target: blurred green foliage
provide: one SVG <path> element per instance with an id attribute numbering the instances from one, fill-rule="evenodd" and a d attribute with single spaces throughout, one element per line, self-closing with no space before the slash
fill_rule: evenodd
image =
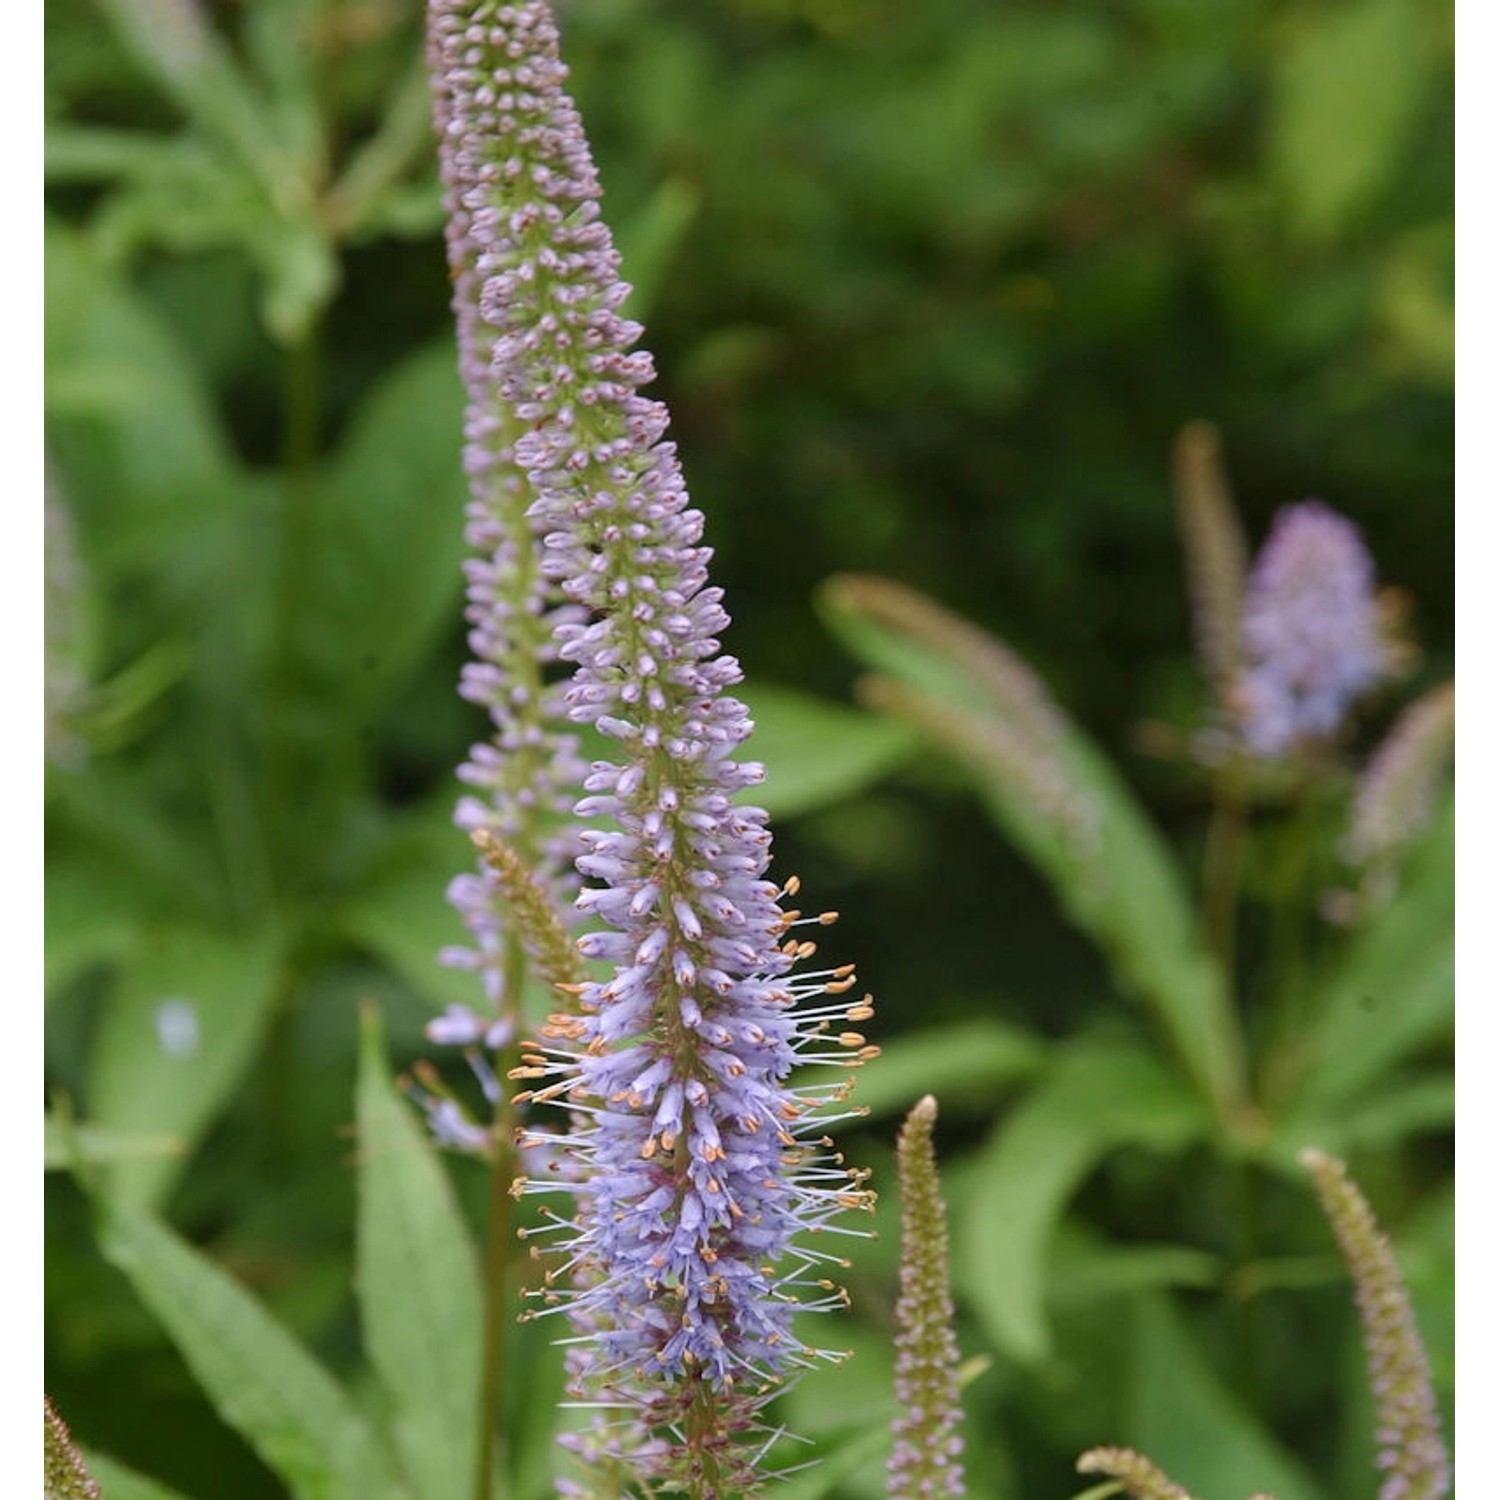
<path id="1" fill-rule="evenodd" d="M 845 917 L 825 947 L 858 960 L 880 1002 L 869 1128 L 847 1144 L 892 1197 L 895 1114 L 923 1091 L 940 1095 L 964 1351 L 994 1360 L 968 1387 L 968 1472 L 980 1500 L 1072 1493 L 1071 1457 L 1093 1443 L 1130 1440 L 1211 1500 L 1265 1487 L 1285 1500 L 1354 1500 L 1373 1491 L 1356 1335 L 1338 1264 L 1288 1153 L 1310 1140 L 1349 1153 L 1403 1253 L 1451 1425 L 1452 1245 L 1450 1167 L 1451 827 L 1440 822 L 1392 908 L 1327 965 L 1307 1070 L 1265 1147 L 1236 1146 L 1211 1108 L 1222 1058 L 1172 855 L 1198 859 L 1207 815 L 1194 778 L 1130 750 L 1139 718 L 1183 724 L 1198 702 L 1166 471 L 1172 435 L 1192 417 L 1217 421 L 1254 534 L 1277 504 L 1317 492 L 1362 525 L 1385 578 L 1411 594 L 1428 677 L 1443 674 L 1451 625 L 1452 9 L 1428 0 L 722 0 L 597 0 L 563 6 L 565 48 L 696 501 L 706 512 L 768 763 L 780 865 Z M 431 957 L 459 933 L 442 891 L 470 854 L 449 823 L 453 766 L 481 726 L 453 691 L 462 655 L 460 415 L 417 12 L 408 0 L 48 0 L 47 414 L 52 487 L 73 521 L 66 753 L 48 772 L 48 1156 L 92 1185 L 48 1179 L 48 1387 L 112 1496 L 168 1494 L 119 1463 L 199 1499 L 307 1494 L 438 1494 L 451 1484 L 430 1444 L 465 1384 L 462 1218 L 482 1224 L 483 1172 L 450 1162 L 456 1203 L 399 1111 L 374 1034 L 360 1047 L 357 1002 L 377 1001 L 398 1064 L 421 1054 L 424 1017 L 471 986 Z M 1124 905 L 1077 890 L 974 768 L 848 702 L 860 643 L 819 619 L 817 585 L 849 569 L 904 578 L 1018 645 L 1121 774 L 1080 736 L 1078 758 L 1108 795 Z M 850 1366 L 790 1397 L 787 1422 L 829 1450 L 889 1403 L 895 1230 L 890 1201 L 851 1273 Z M 556 1354 L 528 1327 L 508 1408 L 516 1496 L 546 1493 Z M 862 1433 L 807 1491 L 877 1496 L 883 1452 Z M 1251 846 L 1249 935 L 1261 937 L 1276 879 L 1274 836 Z M 1253 1037 L 1271 983 L 1251 957 L 1236 978 Z M 328 1478 L 307 1427 L 350 1433 Z M 1007 836 L 986 832 L 971 787 Z"/>

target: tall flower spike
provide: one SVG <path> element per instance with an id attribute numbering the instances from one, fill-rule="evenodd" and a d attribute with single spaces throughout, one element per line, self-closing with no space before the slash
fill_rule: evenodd
<path id="1" fill-rule="evenodd" d="M 1350 705 L 1380 677 L 1385 658 L 1374 591 L 1374 566 L 1355 525 L 1315 499 L 1280 510 L 1250 575 L 1241 629 L 1242 669 L 1233 692 L 1234 706 L 1247 747 L 1255 756 L 1277 757 L 1302 742 L 1324 739 L 1337 731 Z"/>
<path id="2" fill-rule="evenodd" d="M 948 1233 L 933 1141 L 938 1102 L 928 1094 L 912 1108 L 898 1136 L 897 1155 L 902 1207 L 902 1227 L 896 1375 L 896 1395 L 901 1409 L 893 1425 L 894 1448 L 888 1467 L 888 1492 L 893 1500 L 937 1500 L 964 1495 L 957 1381 L 958 1350 L 953 1330 L 953 1308 L 949 1283 Z"/>
<path id="3" fill-rule="evenodd" d="M 484 282 L 511 262 L 512 250 L 501 228 L 512 195 L 495 152 L 493 97 L 484 91 L 489 80 L 465 64 L 465 15 L 476 18 L 489 6 L 435 7 L 428 40 L 434 120 L 439 139 L 460 373 L 466 390 L 464 463 L 470 486 L 466 536 L 476 555 L 467 562 L 469 642 L 474 659 L 462 671 L 461 694 L 489 711 L 492 739 L 474 746 L 458 776 L 483 795 L 462 798 L 455 818 L 462 828 L 496 837 L 539 875 L 559 907 L 570 910 L 577 883 L 571 864 L 578 850 L 567 822 L 584 772 L 557 685 L 546 682 L 546 665 L 556 659 L 556 625 L 577 615 L 541 575 L 540 541 L 527 514 L 535 496 L 513 452 L 522 425 L 502 397 L 493 367 L 497 333 L 480 306 Z M 513 1013 L 516 997 L 506 996 L 508 925 L 499 871 L 492 861 L 481 859 L 475 872 L 455 879 L 448 894 L 470 929 L 475 947 L 445 949 L 443 962 L 480 971 L 490 1007 Z"/>
<path id="4" fill-rule="evenodd" d="M 1451 1475 L 1448 1455 L 1442 1436 L 1428 1365 L 1407 1292 L 1389 1242 L 1381 1232 L 1371 1208 L 1350 1177 L 1344 1163 L 1317 1150 L 1307 1150 L 1300 1159 L 1310 1174 L 1352 1277 L 1364 1334 L 1369 1373 L 1376 1404 L 1377 1467 L 1386 1475 L 1378 1500 L 1439 1500 L 1449 1492 Z"/>
<path id="5" fill-rule="evenodd" d="M 757 1410 L 780 1381 L 830 1354 L 805 1344 L 792 1326 L 797 1310 L 843 1305 L 824 1268 L 837 1257 L 795 1243 L 800 1230 L 828 1230 L 844 1209 L 868 1207 L 862 1174 L 846 1170 L 823 1132 L 842 1113 L 847 1087 L 787 1086 L 797 1059 L 852 1064 L 873 1052 L 851 1025 L 870 1015 L 868 1003 L 848 1000 L 852 968 L 790 974 L 816 945 L 788 932 L 800 921 L 765 878 L 770 840 L 764 812 L 734 802 L 764 772 L 732 758 L 751 728 L 744 706 L 726 692 L 741 676 L 715 638 L 729 620 L 707 578 L 702 513 L 689 508 L 663 407 L 637 393 L 654 375 L 649 355 L 631 351 L 641 329 L 618 313 L 628 291 L 596 204 L 601 192 L 576 110 L 565 94 L 555 26 L 545 3 L 431 0 L 431 37 L 453 133 L 466 131 L 482 152 L 493 206 L 473 216 L 489 238 L 480 313 L 496 333 L 492 368 L 519 435 L 509 449 L 535 496 L 529 515 L 545 546 L 541 573 L 581 615 L 554 625 L 561 657 L 576 664 L 566 695 L 570 716 L 618 745 L 618 758 L 593 763 L 576 815 L 604 824 L 582 834 L 580 909 L 603 925 L 580 941 L 584 955 L 612 966 L 612 978 L 582 985 L 576 1012 L 554 1016 L 522 1070 L 538 1084 L 515 1099 L 556 1103 L 584 1121 L 562 1138 L 579 1178 L 519 1184 L 518 1191 L 571 1191 L 576 1211 L 553 1219 L 561 1264 L 550 1273 L 539 1310 L 571 1309 L 589 1355 L 578 1382 L 584 1394 L 642 1419 L 659 1440 L 651 1475 L 706 1500 L 754 1482 Z"/>

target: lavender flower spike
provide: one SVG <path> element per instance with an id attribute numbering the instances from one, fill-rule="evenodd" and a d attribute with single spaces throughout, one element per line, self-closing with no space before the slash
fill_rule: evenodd
<path id="1" fill-rule="evenodd" d="M 477 555 L 465 563 L 472 660 L 462 673 L 462 696 L 488 709 L 493 738 L 474 746 L 458 776 L 482 795 L 462 798 L 455 818 L 461 828 L 497 838 L 523 861 L 560 909 L 569 910 L 578 884 L 571 864 L 578 850 L 565 821 L 549 836 L 541 832 L 547 819 L 567 819 L 585 773 L 558 689 L 544 681 L 545 664 L 555 659 L 556 624 L 577 614 L 541 575 L 541 544 L 527 515 L 534 496 L 512 448 L 522 426 L 501 395 L 492 365 L 497 331 L 484 317 L 479 303 L 484 282 L 507 262 L 508 246 L 499 228 L 509 193 L 493 155 L 491 106 L 483 91 L 490 79 L 462 66 L 464 42 L 458 7 L 436 10 L 428 44 L 434 120 L 439 140 L 460 369 L 466 392 L 464 462 L 471 489 L 465 536 Z M 507 995 L 511 928 L 499 874 L 493 862 L 481 859 L 475 872 L 455 879 L 448 894 L 470 929 L 475 947 L 445 949 L 443 962 L 480 972 L 489 1006 L 509 1014 L 517 997 Z"/>
<path id="2" fill-rule="evenodd" d="M 1386 1474 L 1378 1500 L 1439 1500 L 1450 1492 L 1451 1470 L 1442 1436 L 1428 1365 L 1407 1292 L 1389 1242 L 1381 1232 L 1370 1207 L 1340 1161 L 1315 1149 L 1301 1154 L 1351 1274 L 1364 1331 L 1371 1383 L 1375 1398 L 1379 1468 Z"/>
<path id="3" fill-rule="evenodd" d="M 500 391 L 521 434 L 510 450 L 535 496 L 529 516 L 544 542 L 542 574 L 582 616 L 556 625 L 561 657 L 577 665 L 565 696 L 571 717 L 619 745 L 617 758 L 593 763 L 575 814 L 603 825 L 582 834 L 580 908 L 604 925 L 579 943 L 585 957 L 610 964 L 613 977 L 580 986 L 577 1013 L 554 1017 L 516 1075 L 539 1081 L 516 1101 L 553 1101 L 584 1120 L 562 1138 L 581 1173 L 517 1188 L 574 1193 L 574 1216 L 555 1219 L 561 1258 L 542 1304 L 572 1310 L 589 1354 L 580 1382 L 587 1395 L 640 1416 L 660 1439 L 655 1473 L 704 1500 L 755 1480 L 754 1414 L 778 1381 L 827 1356 L 793 1331 L 795 1311 L 843 1304 L 824 1267 L 837 1258 L 794 1242 L 869 1199 L 823 1135 L 848 1090 L 787 1085 L 797 1059 L 854 1063 L 872 1051 L 849 1025 L 870 1015 L 868 1003 L 842 998 L 855 981 L 850 967 L 790 977 L 815 946 L 787 933 L 800 920 L 765 876 L 770 840 L 764 813 L 733 800 L 764 773 L 732 758 L 751 728 L 744 706 L 726 692 L 741 676 L 716 639 L 729 620 L 707 578 L 702 514 L 689 508 L 663 407 L 637 393 L 654 375 L 649 355 L 631 351 L 641 329 L 617 312 L 628 291 L 596 203 L 601 191 L 557 53 L 557 34 L 546 4 L 431 0 L 432 36 L 447 98 L 468 100 L 498 206 L 482 214 L 491 246 L 480 311 L 498 334 L 492 354 Z M 797 1002 L 828 993 L 833 1001 L 804 1010 Z"/>
<path id="4" fill-rule="evenodd" d="M 960 1417 L 957 1375 L 958 1352 L 953 1330 L 953 1308 L 949 1283 L 947 1226 L 932 1137 L 937 1114 L 937 1101 L 928 1094 L 911 1109 L 898 1138 L 897 1153 L 903 1211 L 896 1375 L 896 1388 L 901 1410 L 893 1425 L 894 1447 L 888 1467 L 888 1494 L 895 1500 L 937 1500 L 964 1495 L 963 1471 L 958 1459 L 962 1444 L 956 1430 Z"/>
<path id="5" fill-rule="evenodd" d="M 1384 658 L 1375 598 L 1373 564 L 1354 525 L 1315 499 L 1281 510 L 1254 565 L 1247 589 L 1241 632 L 1243 665 L 1233 696 L 1241 731 L 1252 755 L 1277 757 L 1300 743 L 1328 737 L 1338 729 L 1349 707 L 1381 674 Z"/>

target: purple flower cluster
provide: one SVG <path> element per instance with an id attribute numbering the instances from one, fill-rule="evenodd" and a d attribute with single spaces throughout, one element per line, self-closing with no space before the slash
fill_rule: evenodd
<path id="1" fill-rule="evenodd" d="M 1241 732 L 1251 753 L 1265 757 L 1279 756 L 1301 742 L 1325 738 L 1337 730 L 1351 704 L 1379 678 L 1384 660 L 1375 600 L 1373 564 L 1354 525 L 1317 500 L 1281 509 L 1250 574 L 1241 626 L 1242 668 L 1233 694 Z"/>
<path id="2" fill-rule="evenodd" d="M 481 316 L 493 332 L 493 374 L 518 433 L 507 450 L 532 496 L 528 523 L 542 541 L 540 576 L 574 612 L 550 621 L 561 658 L 575 665 L 563 697 L 568 715 L 618 745 L 616 758 L 594 761 L 584 781 L 580 909 L 599 925 L 579 945 L 612 974 L 577 986 L 577 1013 L 554 1016 L 516 1076 L 546 1081 L 516 1099 L 560 1103 L 574 1122 L 561 1140 L 577 1164 L 572 1218 L 555 1217 L 565 1287 L 544 1291 L 544 1309 L 567 1307 L 588 1342 L 579 1385 L 597 1401 L 624 1403 L 656 1429 L 669 1428 L 695 1494 L 743 1482 L 735 1447 L 770 1386 L 821 1356 L 794 1333 L 796 1311 L 842 1303 L 824 1268 L 837 1257 L 792 1243 L 867 1198 L 823 1134 L 848 1088 L 788 1085 L 795 1061 L 854 1063 L 871 1050 L 848 1024 L 869 1015 L 867 1002 L 842 998 L 855 982 L 850 968 L 790 975 L 815 946 L 788 933 L 800 920 L 765 876 L 771 843 L 764 812 L 736 801 L 764 772 L 734 756 L 751 729 L 745 706 L 727 692 L 742 674 L 717 641 L 729 618 L 708 578 L 702 514 L 689 506 L 663 406 L 638 394 L 654 374 L 650 356 L 632 349 L 642 330 L 619 312 L 629 290 L 596 203 L 601 195 L 546 5 L 432 2 L 431 37 L 452 134 L 465 136 L 483 192 L 470 198 L 467 234 L 485 239 Z M 558 1191 L 553 1179 L 522 1190 Z"/>

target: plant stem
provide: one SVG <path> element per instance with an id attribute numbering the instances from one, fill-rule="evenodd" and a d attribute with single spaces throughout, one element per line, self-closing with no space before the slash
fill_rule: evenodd
<path id="1" fill-rule="evenodd" d="M 1237 953 L 1237 920 L 1239 892 L 1247 826 L 1247 805 L 1238 785 L 1221 783 L 1216 787 L 1204 858 L 1203 877 L 1203 919 L 1207 939 L 1224 972 L 1227 987 L 1233 991 Z"/>
<path id="2" fill-rule="evenodd" d="M 517 1114 L 507 1076 L 519 1062 L 520 999 L 526 975 L 526 955 L 519 937 L 512 933 L 506 937 L 504 1010 L 515 1026 L 513 1038 L 497 1059 L 502 1092 L 493 1124 L 494 1159 L 490 1178 L 489 1213 L 484 1256 L 484 1316 L 474 1500 L 490 1500 L 497 1456 L 504 1455 L 500 1437 L 503 1426 L 505 1333 L 508 1325 L 509 1292 L 507 1272 L 510 1258 L 514 1200 L 510 1191 L 517 1164 L 515 1133 Z"/>

